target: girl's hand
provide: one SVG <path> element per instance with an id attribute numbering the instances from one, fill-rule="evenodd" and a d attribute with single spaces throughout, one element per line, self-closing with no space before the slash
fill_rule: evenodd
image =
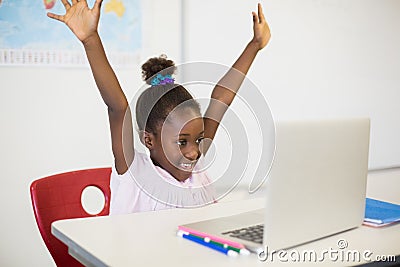
<path id="1" fill-rule="evenodd" d="M 102 0 L 96 0 L 93 8 L 89 9 L 88 5 L 86 0 L 72 0 L 72 5 L 66 0 L 61 0 L 64 6 L 66 11 L 66 15 L 57 15 L 53 13 L 47 13 L 47 16 L 53 19 L 59 20 L 67 25 L 80 41 L 84 43 L 86 41 L 93 35 L 97 34 L 97 28 L 99 20 L 100 14 L 100 9 Z"/>
<path id="2" fill-rule="evenodd" d="M 253 28 L 254 36 L 252 40 L 253 43 L 256 44 L 257 48 L 260 50 L 265 47 L 268 43 L 270 39 L 271 35 L 269 27 L 265 19 L 264 15 L 262 11 L 262 8 L 260 3 L 258 3 L 258 15 L 254 12 L 252 12 L 253 18 Z"/>

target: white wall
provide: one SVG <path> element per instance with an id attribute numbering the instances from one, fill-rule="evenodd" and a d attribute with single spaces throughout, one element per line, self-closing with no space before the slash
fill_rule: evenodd
<path id="1" fill-rule="evenodd" d="M 0 266 L 29 266 L 33 263 L 38 266 L 52 266 L 52 261 L 39 234 L 34 218 L 30 201 L 29 184 L 35 179 L 59 172 L 90 167 L 107 166 L 111 163 L 110 145 L 107 124 L 107 115 L 88 71 L 84 70 L 32 68 L 1 68 L 1 93 L 0 102 L 2 129 L 0 142 L 2 149 L 2 184 L 0 197 L 2 212 L 0 251 Z"/>
<path id="2" fill-rule="evenodd" d="M 397 15 L 400 5 L 398 1 L 359 0 L 345 1 L 297 1 L 280 0 L 263 2 L 273 36 L 270 44 L 256 59 L 249 76 L 262 90 L 269 102 L 276 118 L 301 118 L 367 115 L 372 117 L 371 161 L 374 168 L 400 164 L 400 151 L 399 98 L 400 42 L 399 31 L 400 19 Z M 2 211 L 0 250 L 0 266 L 53 266 L 53 262 L 44 245 L 35 223 L 30 201 L 29 186 L 33 180 L 47 175 L 77 169 L 111 165 L 112 159 L 106 110 L 97 91 L 89 69 L 0 67 L 0 120 L 2 127 L 0 139 L 2 172 L 0 200 Z M 238 1 L 184 0 L 185 22 L 183 30 L 185 50 L 181 49 L 180 1 L 145 0 L 143 4 L 144 12 L 144 58 L 165 53 L 177 62 L 201 60 L 231 65 L 251 36 L 251 12 L 256 6 L 256 1 Z M 135 69 L 115 70 L 128 97 L 133 96 L 140 84 L 140 70 L 138 65 Z"/>
<path id="3" fill-rule="evenodd" d="M 400 165 L 400 106 L 398 102 L 400 98 L 400 29 L 400 1 L 392 0 L 301 0 L 264 0 L 263 4 L 266 17 L 270 25 L 272 36 L 269 46 L 259 54 L 248 76 L 260 89 L 269 103 L 275 119 L 305 119 L 339 117 L 371 117 L 370 169 L 386 168 Z M 187 0 L 185 4 L 186 29 L 185 34 L 185 61 L 209 61 L 227 65 L 232 64 L 251 37 L 251 11 L 256 10 L 257 1 L 237 1 Z"/>

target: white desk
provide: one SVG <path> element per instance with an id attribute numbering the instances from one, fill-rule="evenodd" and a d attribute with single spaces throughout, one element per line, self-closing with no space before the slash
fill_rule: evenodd
<path id="1" fill-rule="evenodd" d="M 77 219 L 53 222 L 52 229 L 53 234 L 68 246 L 71 254 L 87 266 L 219 266 L 270 266 L 279 266 L 283 263 L 275 258 L 273 262 L 260 262 L 255 254 L 233 258 L 194 243 L 176 236 L 177 225 L 212 218 L 229 215 L 263 207 L 264 203 L 263 199 L 256 199 L 224 202 L 197 209 L 177 209 L 117 216 Z M 332 236 L 294 248 L 300 252 L 307 250 L 315 250 L 317 255 L 330 248 L 338 250 L 337 243 L 339 239 L 345 239 L 348 243 L 348 250 L 363 252 L 368 250 L 374 253 L 369 257 L 373 258 L 377 255 L 400 255 L 400 223 L 389 227 L 378 229 L 363 226 L 359 228 Z M 368 185 L 373 184 L 376 189 L 369 186 L 367 192 L 368 196 L 377 197 L 381 196 L 387 200 L 400 203 L 400 176 L 394 176 L 384 179 L 378 175 L 369 178 Z M 361 258 L 361 262 L 331 261 L 326 254 L 326 259 L 323 263 L 324 266 L 343 266 L 356 265 L 366 261 Z M 392 197 L 385 197 L 386 188 L 392 192 Z M 300 262 L 300 266 L 309 266 L 310 262 Z M 378 184 L 386 184 L 378 188 Z M 300 231 L 302 226 L 298 226 Z"/>

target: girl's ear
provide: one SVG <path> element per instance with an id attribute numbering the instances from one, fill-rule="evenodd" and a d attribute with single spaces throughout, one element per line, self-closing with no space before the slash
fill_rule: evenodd
<path id="1" fill-rule="evenodd" d="M 140 134 L 140 140 L 150 151 L 153 147 L 154 143 L 154 138 L 155 138 L 153 134 L 146 131 L 141 131 Z"/>

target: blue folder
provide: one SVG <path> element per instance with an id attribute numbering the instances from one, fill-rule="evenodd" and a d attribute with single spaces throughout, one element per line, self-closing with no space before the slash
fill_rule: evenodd
<path id="1" fill-rule="evenodd" d="M 387 202 L 369 198 L 366 199 L 365 219 L 363 219 L 367 222 L 373 223 L 377 225 L 384 224 L 388 224 L 400 221 L 400 205 Z"/>

